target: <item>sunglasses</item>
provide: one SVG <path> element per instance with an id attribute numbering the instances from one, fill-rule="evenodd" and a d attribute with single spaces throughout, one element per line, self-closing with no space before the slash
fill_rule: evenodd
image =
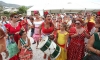
<path id="1" fill-rule="evenodd" d="M 18 16 L 14 16 L 14 18 L 18 18 Z"/>

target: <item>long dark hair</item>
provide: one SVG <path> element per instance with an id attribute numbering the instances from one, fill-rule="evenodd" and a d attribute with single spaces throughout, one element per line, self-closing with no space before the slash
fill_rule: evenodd
<path id="1" fill-rule="evenodd" d="M 25 31 L 24 30 L 20 30 L 19 35 L 22 36 Z"/>
<path id="2" fill-rule="evenodd" d="M 44 15 L 45 20 L 48 15 L 52 16 L 49 14 L 49 13 L 48 14 L 44 14 Z M 50 27 L 54 26 L 55 25 L 51 22 L 53 21 L 50 22 Z"/>
<path id="3" fill-rule="evenodd" d="M 46 16 L 48 15 L 52 16 L 49 14 L 48 12 L 48 14 L 44 14 L 44 18 L 48 17 Z"/>

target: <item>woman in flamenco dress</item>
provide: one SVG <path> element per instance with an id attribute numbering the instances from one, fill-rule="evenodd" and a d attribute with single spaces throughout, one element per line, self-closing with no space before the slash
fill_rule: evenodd
<path id="1" fill-rule="evenodd" d="M 15 35 L 14 36 L 14 39 L 17 45 L 18 45 L 18 41 L 20 37 L 19 33 L 21 29 L 21 25 L 18 21 L 17 23 L 18 17 L 19 16 L 15 13 L 14 13 L 10 15 L 11 21 L 10 23 L 6 25 L 7 31 L 8 31 L 8 35 L 11 34 Z M 18 54 L 16 54 L 16 55 L 9 59 L 10 60 L 19 60 Z"/>
<path id="2" fill-rule="evenodd" d="M 49 13 L 47 12 L 45 12 L 44 15 L 45 19 L 43 23 L 42 23 L 40 27 L 41 31 L 40 29 L 41 35 L 42 36 L 46 36 L 44 35 L 50 36 L 50 33 L 51 35 L 54 30 L 54 26 L 51 20 L 51 17 Z M 44 58 L 45 60 L 47 55 L 45 54 L 44 54 Z M 48 56 L 48 60 L 51 60 L 50 57 L 51 56 Z"/>

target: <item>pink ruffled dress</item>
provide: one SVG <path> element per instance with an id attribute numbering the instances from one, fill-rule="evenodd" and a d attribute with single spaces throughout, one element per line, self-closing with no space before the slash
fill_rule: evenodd
<path id="1" fill-rule="evenodd" d="M 35 42 L 38 41 L 41 36 L 40 33 L 40 27 L 39 29 L 40 25 L 44 22 L 42 21 L 38 21 L 40 22 L 34 22 L 35 28 L 33 36 L 33 38 Z"/>

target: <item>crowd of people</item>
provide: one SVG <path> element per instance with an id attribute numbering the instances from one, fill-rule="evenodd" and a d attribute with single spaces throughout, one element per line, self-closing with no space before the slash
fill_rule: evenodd
<path id="1" fill-rule="evenodd" d="M 23 16 L 19 14 L 14 13 L 10 15 L 10 17 L 8 21 L 6 16 L 2 16 L 1 18 L 0 27 L 0 53 L 5 52 L 7 57 L 8 55 L 9 57 L 10 53 L 8 49 L 8 42 L 9 38 L 14 41 L 11 42 L 15 42 L 17 46 L 19 51 L 8 60 L 30 60 L 35 57 L 33 56 L 35 55 L 33 51 L 32 53 L 31 43 L 29 37 L 27 36 L 28 30 L 32 30 L 31 31 L 30 37 L 32 37 L 34 41 L 35 42 L 32 42 L 33 45 L 36 44 L 36 48 L 34 49 L 38 49 L 39 42 L 41 41 L 42 36 L 48 36 L 49 38 L 49 39 L 53 40 L 56 44 L 57 45 L 61 48 L 61 51 L 59 55 L 55 60 L 92 60 L 92 57 L 95 60 L 97 59 L 100 60 L 100 26 L 100 11 L 95 14 L 94 14 L 90 12 L 86 12 L 85 15 L 80 13 L 80 14 L 61 14 L 51 14 L 46 11 L 45 13 L 44 11 L 44 16 L 40 16 L 39 11 L 34 11 L 34 15 L 28 16 L 27 15 Z M 43 57 L 45 60 L 47 56 L 48 58 L 48 60 L 52 60 L 50 55 L 49 57 L 45 52 Z M 2 55 L 0 54 L 0 59 L 1 60 L 2 60 Z"/>

